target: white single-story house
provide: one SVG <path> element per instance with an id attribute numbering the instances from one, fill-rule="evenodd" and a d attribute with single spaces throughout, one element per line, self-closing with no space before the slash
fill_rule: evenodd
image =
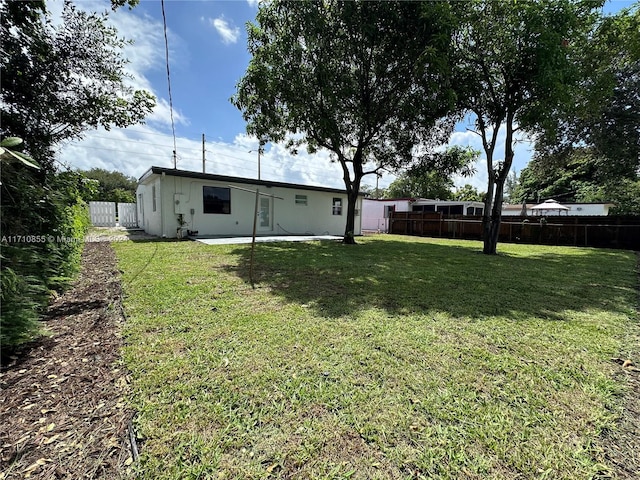
<path id="1" fill-rule="evenodd" d="M 159 167 L 152 167 L 140 177 L 136 193 L 139 225 L 147 233 L 158 236 L 172 238 L 178 237 L 190 231 L 200 236 L 252 236 L 256 204 L 256 189 L 260 192 L 258 199 L 256 235 L 344 235 L 347 209 L 347 196 L 345 190 L 202 173 Z M 361 222 L 362 196 L 357 201 L 354 235 L 361 235 Z"/>
<path id="2" fill-rule="evenodd" d="M 562 202 L 563 206 L 568 208 L 568 210 L 555 210 L 551 209 L 547 210 L 533 209 L 536 204 L 528 203 L 526 205 L 527 216 L 556 216 L 560 215 L 565 216 L 608 216 L 610 208 L 616 206 L 612 203 L 605 202 L 583 203 L 566 203 Z M 523 209 L 523 204 L 503 204 L 502 211 L 502 216 L 521 216 Z"/>
<path id="3" fill-rule="evenodd" d="M 377 199 L 370 199 L 366 198 L 363 200 L 362 219 L 362 230 L 369 231 L 388 232 L 389 218 L 392 212 L 441 212 L 446 215 L 481 216 L 483 211 L 484 206 L 483 202 L 465 201 L 448 201 L 417 198 Z"/>

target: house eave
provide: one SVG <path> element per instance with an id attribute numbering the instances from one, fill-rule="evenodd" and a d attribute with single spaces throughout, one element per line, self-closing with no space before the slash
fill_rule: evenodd
<path id="1" fill-rule="evenodd" d="M 161 175 L 195 179 L 209 181 L 233 183 L 259 186 L 283 188 L 324 192 L 340 194 L 346 194 L 345 190 L 323 187 L 272 181 L 246 178 L 204 173 L 153 166 L 143 174 L 139 179 L 139 183 L 142 183 L 153 175 Z M 364 193 L 359 193 L 359 196 L 364 196 Z"/>

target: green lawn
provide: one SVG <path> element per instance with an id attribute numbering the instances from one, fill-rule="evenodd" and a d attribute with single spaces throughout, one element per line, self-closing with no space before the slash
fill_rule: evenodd
<path id="1" fill-rule="evenodd" d="M 133 407 L 138 411 L 137 428 L 144 439 L 139 473 L 142 478 L 308 479 L 518 478 L 583 479 L 608 473 L 597 439 L 604 429 L 614 428 L 623 392 L 612 358 L 629 353 L 625 338 L 636 325 L 637 284 L 634 253 L 621 251 L 503 244 L 497 257 L 482 256 L 480 243 L 393 236 L 364 237 L 357 246 L 315 242 L 258 244 L 255 289 L 248 282 L 249 245 L 209 246 L 193 242 L 114 243 L 123 275 L 126 315 L 124 360 L 132 373 Z"/>

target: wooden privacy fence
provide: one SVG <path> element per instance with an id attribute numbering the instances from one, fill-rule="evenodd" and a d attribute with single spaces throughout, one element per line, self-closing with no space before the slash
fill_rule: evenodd
<path id="1" fill-rule="evenodd" d="M 101 202 L 93 201 L 89 203 L 89 210 L 91 222 L 93 226 L 110 227 L 121 226 L 129 228 L 133 228 L 138 227 L 136 203 L 118 203 L 116 208 L 116 202 Z"/>
<path id="2" fill-rule="evenodd" d="M 571 217 L 567 216 L 527 217 L 509 217 L 502 218 L 499 236 L 501 242 L 616 248 L 640 250 L 640 217 L 636 216 Z M 447 216 L 432 212 L 393 212 L 390 220 L 389 233 L 409 235 L 482 240 L 482 217 Z"/>

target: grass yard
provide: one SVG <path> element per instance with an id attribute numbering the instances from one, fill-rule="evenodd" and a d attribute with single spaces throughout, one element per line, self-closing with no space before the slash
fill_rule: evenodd
<path id="1" fill-rule="evenodd" d="M 635 254 L 623 251 L 501 244 L 499 257 L 481 255 L 481 243 L 394 236 L 363 237 L 355 247 L 334 243 L 259 243 L 256 251 L 255 290 L 248 282 L 249 245 L 208 246 L 193 242 L 127 242 L 114 244 L 122 272 L 126 315 L 124 358 L 132 376 L 133 407 L 139 412 L 136 425 L 142 439 L 140 478 L 297 479 L 531 478 L 584 479 L 609 473 L 597 437 L 613 426 L 620 411 L 623 390 L 611 358 L 630 354 L 628 336 L 637 329 L 637 287 Z"/>

